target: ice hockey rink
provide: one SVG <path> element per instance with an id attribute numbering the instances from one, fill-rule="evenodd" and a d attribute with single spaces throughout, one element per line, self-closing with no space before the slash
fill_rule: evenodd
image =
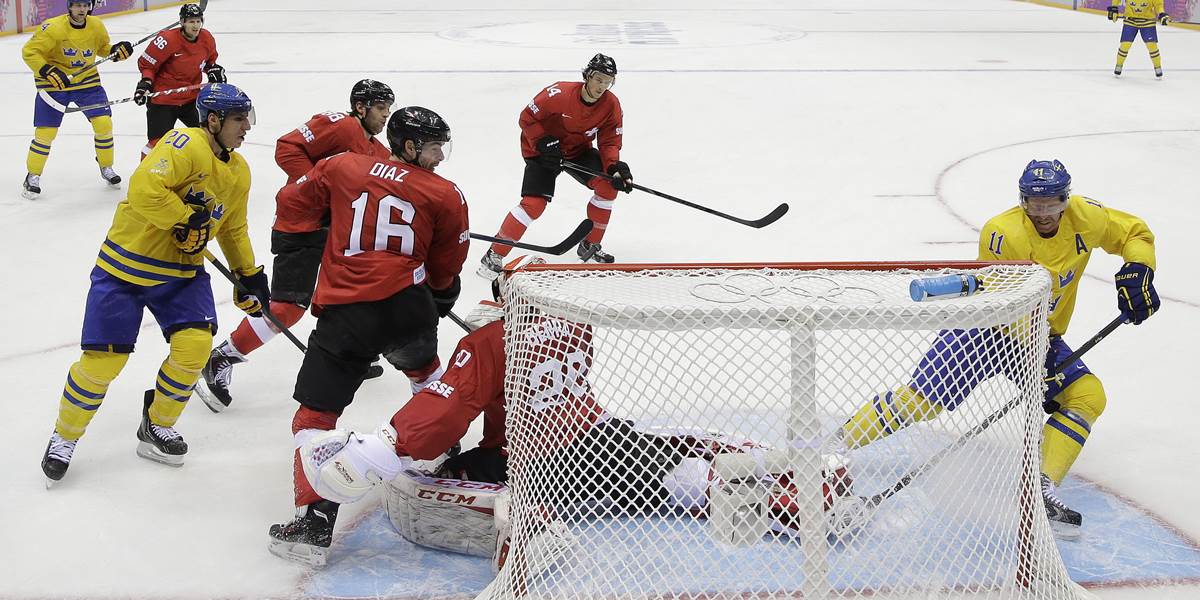
<path id="1" fill-rule="evenodd" d="M 1197 169 L 1200 151 L 1200 31 L 1159 28 L 1165 78 L 1155 81 L 1145 47 L 1135 42 L 1121 79 L 1112 75 L 1120 28 L 1099 15 L 1007 0 L 753 0 L 491 1 L 211 0 L 206 16 L 231 82 L 248 91 L 258 119 L 242 150 L 253 170 L 250 219 L 258 261 L 270 265 L 269 230 L 283 173 L 273 164 L 274 140 L 318 112 L 344 109 L 351 84 L 366 76 L 391 84 L 401 105 L 421 105 L 439 112 L 453 128 L 454 154 L 437 171 L 458 184 L 469 199 L 472 231 L 491 235 L 520 196 L 517 114 L 539 89 L 555 81 L 574 80 L 595 51 L 618 60 L 617 93 L 625 110 L 625 159 L 638 183 L 751 219 L 786 201 L 792 210 L 770 228 L 753 230 L 639 192 L 619 197 L 604 247 L 625 262 L 746 262 L 974 259 L 980 225 L 1016 202 L 1016 179 L 1030 158 L 1059 158 L 1074 177 L 1074 190 L 1145 218 L 1156 235 L 1160 313 L 1139 327 L 1123 326 L 1086 356 L 1086 362 L 1105 384 L 1109 404 L 1061 493 L 1085 518 L 1083 538 L 1058 544 L 1072 577 L 1104 600 L 1200 598 L 1200 490 L 1194 343 L 1200 328 Z M 148 315 L 139 345 L 80 444 L 65 481 L 48 491 L 38 464 L 53 426 L 66 370 L 75 359 L 89 272 L 123 190 L 109 190 L 98 176 L 86 119 L 68 114 L 51 154 L 36 202 L 19 197 L 31 127 L 33 81 L 20 56 L 25 34 L 0 37 L 0 158 L 0 280 L 11 286 L 0 319 L 0 367 L 7 427 L 1 436 L 0 598 L 470 598 L 491 580 L 489 560 L 418 549 L 392 530 L 377 495 L 342 509 L 329 566 L 315 573 L 267 553 L 267 527 L 292 518 L 292 388 L 301 355 L 283 339 L 266 346 L 235 371 L 235 403 L 220 415 L 193 401 L 177 426 L 191 447 L 184 467 L 175 470 L 134 456 L 142 396 L 167 348 Z M 1067 340 L 1077 347 L 1116 315 L 1112 277 L 1121 261 L 1097 251 L 1085 278 Z M 372 430 L 410 397 L 406 378 L 392 371 L 364 385 L 341 423 Z M 524 239 L 549 245 L 563 238 L 584 215 L 589 192 L 563 177 L 555 201 Z M 128 179 L 145 139 L 144 111 L 128 102 L 113 108 L 118 172 Z M 113 39 L 136 39 L 173 21 L 175 8 L 105 19 Z M 130 96 L 139 78 L 131 61 L 102 66 L 103 83 L 113 99 Z M 474 242 L 464 272 L 460 314 L 489 292 L 473 272 L 487 245 Z M 223 341 L 241 318 L 226 282 L 213 272 Z M 443 361 L 462 333 L 447 320 L 439 330 Z M 314 322 L 310 317 L 296 327 L 303 339 Z"/>

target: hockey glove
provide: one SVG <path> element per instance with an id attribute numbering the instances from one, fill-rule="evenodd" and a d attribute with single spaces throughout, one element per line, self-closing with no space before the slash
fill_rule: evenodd
<path id="1" fill-rule="evenodd" d="M 491 323 L 504 318 L 504 308 L 498 303 L 493 301 L 481 300 L 471 312 L 464 318 L 464 322 L 473 330 L 478 329 Z"/>
<path id="2" fill-rule="evenodd" d="M 1156 17 L 1160 25 L 1166 26 L 1170 24 L 1171 20 L 1170 16 L 1166 12 L 1162 12 Z"/>
<path id="3" fill-rule="evenodd" d="M 538 161 L 548 168 L 556 169 L 560 169 L 562 165 L 561 141 L 553 136 L 545 136 L 536 141 L 536 149 L 539 154 Z"/>
<path id="4" fill-rule="evenodd" d="M 445 460 L 436 472 L 439 477 L 491 483 L 507 483 L 508 454 L 504 449 L 477 447 Z"/>
<path id="5" fill-rule="evenodd" d="M 176 245 L 183 253 L 191 255 L 197 254 L 203 251 L 211 237 L 211 212 L 205 205 L 189 203 L 188 207 L 193 209 L 193 213 L 186 222 L 175 226 L 173 231 Z"/>
<path id="6" fill-rule="evenodd" d="M 437 312 L 440 318 L 446 317 L 452 309 L 459 296 L 461 289 L 461 280 L 456 274 L 450 286 L 441 290 L 430 288 Z"/>
<path id="7" fill-rule="evenodd" d="M 151 91 L 153 83 L 151 79 L 147 78 L 143 78 L 139 82 L 136 87 L 133 97 L 133 102 L 138 105 L 141 106 L 145 105 L 149 99 L 147 96 Z"/>
<path id="8" fill-rule="evenodd" d="M 1107 9 L 1107 15 L 1109 20 L 1114 22 L 1117 21 L 1119 8 L 1116 6 L 1109 6 Z"/>
<path id="9" fill-rule="evenodd" d="M 1115 276 L 1118 308 L 1127 323 L 1131 322 L 1136 325 L 1147 319 L 1159 309 L 1161 303 L 1153 285 L 1154 270 L 1146 265 L 1139 263 L 1125 263 Z"/>
<path id="10" fill-rule="evenodd" d="M 112 55 L 116 55 L 113 59 L 115 63 L 129 58 L 133 52 L 133 48 L 131 43 L 127 41 L 121 41 L 111 46 L 109 54 Z"/>
<path id="11" fill-rule="evenodd" d="M 633 179 L 628 164 L 618 160 L 610 165 L 607 170 L 608 174 L 614 178 L 611 181 L 613 186 L 616 190 L 628 193 L 633 190 L 632 181 Z"/>
<path id="12" fill-rule="evenodd" d="M 252 317 L 262 316 L 263 305 L 269 304 L 271 295 L 268 279 L 261 265 L 247 272 L 240 272 L 236 274 L 239 284 L 250 293 L 245 293 L 235 286 L 234 293 L 234 302 L 237 307 Z"/>
<path id="13" fill-rule="evenodd" d="M 64 90 L 69 84 L 69 80 L 68 76 L 65 72 L 58 68 L 49 64 L 46 64 L 38 70 L 38 75 L 45 79 L 55 90 Z"/>
<path id="14" fill-rule="evenodd" d="M 226 83 L 227 79 L 224 68 L 218 64 L 214 63 L 206 68 L 205 71 L 209 83 Z"/>

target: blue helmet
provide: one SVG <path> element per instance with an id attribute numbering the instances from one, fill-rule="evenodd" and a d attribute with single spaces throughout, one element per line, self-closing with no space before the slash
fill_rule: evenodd
<path id="1" fill-rule="evenodd" d="M 250 98 L 239 87 L 226 83 L 210 83 L 202 86 L 196 101 L 196 107 L 199 118 L 202 123 L 206 123 L 209 113 L 215 113 L 223 120 L 229 112 L 243 112 L 253 116 L 253 106 Z"/>
<path id="2" fill-rule="evenodd" d="M 1046 161 L 1032 160 L 1026 166 L 1019 180 L 1019 190 L 1022 201 L 1027 197 L 1062 197 L 1064 201 L 1070 196 L 1071 177 L 1062 163 L 1058 160 Z"/>

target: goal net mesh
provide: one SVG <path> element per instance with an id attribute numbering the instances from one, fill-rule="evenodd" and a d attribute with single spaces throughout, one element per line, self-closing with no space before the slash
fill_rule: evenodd
<path id="1" fill-rule="evenodd" d="M 511 525 L 503 568 L 481 598 L 1083 598 L 1087 593 L 1071 582 L 1057 552 L 1041 501 L 1039 454 L 1050 278 L 1037 266 L 981 263 L 844 264 L 626 266 L 591 268 L 538 265 L 504 275 L 507 424 L 511 503 L 502 518 Z M 975 274 L 985 288 L 972 296 L 914 302 L 908 292 L 913 279 L 960 273 Z"/>

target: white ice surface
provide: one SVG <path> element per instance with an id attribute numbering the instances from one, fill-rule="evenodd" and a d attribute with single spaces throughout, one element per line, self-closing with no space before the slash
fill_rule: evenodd
<path id="1" fill-rule="evenodd" d="M 456 153 L 440 170 L 467 193 L 474 230 L 491 235 L 518 198 L 522 164 L 517 153 L 517 113 L 544 84 L 577 78 L 579 69 L 596 50 L 614 54 L 622 70 L 615 91 L 625 107 L 625 159 L 640 183 L 743 216 L 759 216 L 783 200 L 793 208 L 782 221 L 764 230 L 746 229 L 641 193 L 620 197 L 604 247 L 625 261 L 774 261 L 974 258 L 978 226 L 1013 203 L 1019 170 L 1030 158 L 1061 158 L 1074 176 L 1075 190 L 1144 217 L 1156 233 L 1162 313 L 1140 327 L 1124 327 L 1087 356 L 1088 365 L 1104 380 L 1110 404 L 1074 471 L 1136 501 L 1194 539 L 1200 536 L 1196 391 L 1191 379 L 1200 314 L 1195 173 L 1200 151 L 1200 31 L 1159 30 L 1166 78 L 1155 82 L 1143 45 L 1135 44 L 1121 80 L 1111 76 L 1119 29 L 1098 16 L 1003 0 L 847 0 L 842 2 L 674 0 L 579 2 L 461 2 L 212 0 L 207 17 L 231 79 L 254 98 L 259 120 L 243 150 L 255 174 L 249 217 L 260 262 L 266 262 L 274 193 L 285 177 L 272 163 L 273 140 L 316 112 L 344 108 L 350 84 L 363 76 L 384 80 L 396 90 L 399 103 L 433 107 L 453 126 Z M 88 275 L 121 191 L 106 190 L 95 169 L 89 125 L 78 115 L 67 115 L 44 174 L 42 199 L 29 203 L 18 196 L 29 138 L 33 87 L 19 50 L 29 35 L 0 37 L 1 138 L 0 277 L 10 288 L 0 315 L 1 402 L 10 426 L 1 441 L 0 597 L 283 598 L 301 593 L 305 571 L 266 553 L 266 526 L 291 516 L 291 391 L 300 356 L 285 340 L 274 341 L 235 372 L 235 404 L 217 416 L 195 401 L 178 424 L 192 449 L 182 470 L 149 463 L 133 455 L 141 399 L 166 348 L 149 316 L 137 350 L 96 416 L 62 485 L 47 492 L 37 465 L 54 421 L 66 369 L 75 359 Z M 1111 276 L 1121 261 L 1097 255 L 1084 281 L 1068 341 L 1080 344 L 1115 315 Z M 371 429 L 410 396 L 403 376 L 393 372 L 364 386 L 343 422 Z M 554 203 L 525 239 L 552 244 L 582 219 L 588 192 L 563 177 Z M 129 177 L 144 139 L 144 112 L 128 103 L 114 108 L 118 172 Z M 172 20 L 170 10 L 108 19 L 113 39 L 136 39 Z M 131 62 L 103 66 L 104 82 L 112 98 L 129 96 L 138 78 Z M 1200 589 L 1097 589 L 1101 598 L 1195 598 Z M 213 272 L 224 339 L 240 318 L 225 283 Z M 675 44 L 651 44 L 629 33 L 647 22 L 663 22 Z M 483 281 L 465 275 L 462 310 L 487 293 Z M 440 330 L 443 357 L 461 334 L 448 321 Z M 486 246 L 476 243 L 467 262 L 470 273 Z M 342 522 L 377 504 L 345 507 Z M 297 329 L 303 338 L 313 322 L 307 318 Z"/>

